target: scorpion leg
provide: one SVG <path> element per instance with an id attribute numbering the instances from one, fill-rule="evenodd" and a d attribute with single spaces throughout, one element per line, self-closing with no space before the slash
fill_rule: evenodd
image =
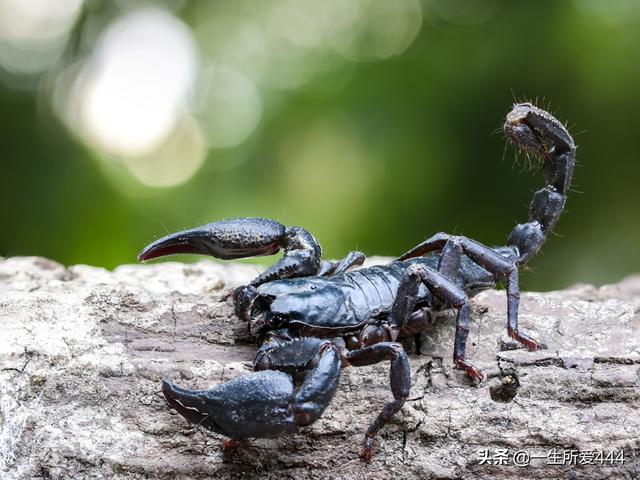
<path id="1" fill-rule="evenodd" d="M 416 346 L 416 353 L 420 354 L 421 339 L 420 334 L 429 328 L 434 324 L 437 317 L 430 307 L 421 307 L 410 313 L 404 326 L 399 331 L 399 337 L 407 337 L 413 335 L 415 336 Z"/>
<path id="2" fill-rule="evenodd" d="M 400 336 L 405 337 L 410 335 L 414 335 L 416 349 L 416 353 L 420 354 L 421 346 L 421 341 L 420 334 L 428 328 L 434 323 L 436 316 L 434 316 L 432 307 L 423 307 L 413 311 L 395 312 L 396 317 L 402 315 L 407 319 L 400 331 Z M 462 253 L 460 245 L 456 242 L 448 242 L 443 248 L 439 259 L 438 268 L 439 273 L 450 280 L 456 283 L 460 268 Z M 435 302 L 440 302 L 436 297 Z"/>
<path id="3" fill-rule="evenodd" d="M 424 307 L 414 310 L 418 290 L 422 281 L 419 274 L 414 271 L 409 271 L 401 283 L 389 317 L 389 323 L 400 327 L 400 336 L 407 336 L 413 334 L 417 334 L 433 323 L 432 308 Z M 442 252 L 439 259 L 438 272 L 444 277 L 455 283 L 459 273 L 462 254 L 462 250 L 458 242 L 447 242 L 442 248 Z M 441 302 L 436 296 L 435 301 Z"/>
<path id="4" fill-rule="evenodd" d="M 374 439 L 380 429 L 393 418 L 396 413 L 400 410 L 410 392 L 410 368 L 406 353 L 399 343 L 385 342 L 372 345 L 345 353 L 345 359 L 348 364 L 354 366 L 364 366 L 374 364 L 386 360 L 391 360 L 390 373 L 390 384 L 394 400 L 386 404 L 366 432 L 361 456 L 365 462 L 371 461 Z"/>
<path id="5" fill-rule="evenodd" d="M 399 286 L 398 291 L 389 318 L 389 323 L 397 326 L 401 329 L 407 327 L 409 322 L 422 322 L 427 317 L 426 313 L 414 312 L 415 305 L 419 287 L 422 282 L 422 276 L 415 265 L 408 269 L 407 273 Z M 438 273 L 455 284 L 459 272 L 462 254 L 462 249 L 458 242 L 446 242 L 440 247 L 442 250 L 438 265 Z M 436 296 L 437 301 L 441 299 Z"/>
<path id="6" fill-rule="evenodd" d="M 495 250 L 476 241 L 463 236 L 456 236 L 441 232 L 431 237 L 401 256 L 398 260 L 405 260 L 416 257 L 422 256 L 428 253 L 445 249 L 445 247 L 454 248 L 459 252 L 458 258 L 464 253 L 476 263 L 494 274 L 498 280 L 504 279 L 516 266 L 516 259 L 509 255 L 509 252 L 505 252 L 506 257 Z M 449 273 L 457 276 L 457 272 L 450 271 Z M 460 265 L 460 259 L 457 260 L 458 270 Z M 453 267 L 448 267 L 449 271 Z"/>
<path id="7" fill-rule="evenodd" d="M 439 266 L 444 271 L 437 271 L 427 266 L 420 264 L 414 264 L 409 267 L 405 276 L 398 287 L 397 296 L 390 315 L 390 322 L 395 322 L 402 329 L 406 324 L 407 319 L 411 319 L 415 306 L 418 290 L 421 283 L 425 285 L 437 300 L 444 305 L 449 305 L 457 309 L 455 341 L 454 348 L 454 362 L 457 367 L 463 369 L 469 378 L 482 380 L 483 376 L 482 372 L 465 358 L 466 343 L 469 331 L 471 309 L 468 297 L 462 288 L 455 284 L 453 280 L 447 277 L 452 275 L 456 270 L 460 255 L 459 247 L 452 243 L 451 247 L 447 249 L 448 253 Z M 417 321 L 421 321 L 421 314 Z"/>
<path id="8" fill-rule="evenodd" d="M 318 419 L 331 401 L 337 387 L 341 368 L 341 354 L 331 341 L 314 338 L 306 338 L 286 343 L 267 352 L 256 359 L 254 367 L 260 371 L 235 379 L 206 391 L 195 391 L 181 388 L 166 381 L 163 382 L 163 393 L 169 405 L 189 421 L 236 440 L 247 438 L 269 438 L 297 432 L 299 427 L 307 425 Z M 297 391 L 291 373 L 304 373 L 304 380 Z"/>
<path id="9" fill-rule="evenodd" d="M 508 298 L 507 309 L 508 323 L 507 327 L 508 335 L 531 350 L 545 349 L 546 345 L 532 338 L 528 335 L 520 330 L 518 326 L 518 314 L 520 298 L 519 277 L 518 269 L 516 267 L 509 275 L 507 289 L 507 300 Z"/>
<path id="10" fill-rule="evenodd" d="M 410 370 L 407 356 L 400 344 L 392 342 L 383 342 L 345 352 L 342 357 L 346 366 L 366 366 L 386 360 L 391 360 L 390 375 L 390 383 L 394 399 L 385 406 L 366 432 L 362 457 L 366 461 L 370 461 L 374 439 L 379 430 L 399 411 L 409 394 L 410 388 Z M 317 352 L 329 348 L 337 348 L 332 341 L 311 338 L 304 338 L 280 344 L 278 339 L 265 343 L 260 349 L 254 361 L 254 370 L 277 370 L 294 375 L 308 370 L 313 363 Z M 298 425 L 306 425 L 316 420 L 325 409 L 335 390 L 340 369 L 311 376 L 307 376 L 297 396 L 298 406 L 293 405 L 292 410 L 298 417 Z"/>
<path id="11" fill-rule="evenodd" d="M 355 266 L 359 266 L 363 264 L 366 258 L 366 257 L 362 252 L 356 251 L 351 251 L 341 260 L 337 262 L 335 261 L 322 261 L 321 264 L 320 269 L 317 275 L 320 276 L 331 276 L 340 274 Z"/>
<path id="12" fill-rule="evenodd" d="M 462 236 L 454 236 L 440 232 L 405 254 L 400 258 L 412 257 L 416 251 L 418 255 L 437 250 L 442 249 L 442 258 L 450 256 L 446 251 L 453 245 L 459 246 L 456 250 L 458 258 L 457 265 L 459 266 L 462 255 L 465 255 L 492 274 L 497 281 L 508 279 L 507 287 L 508 311 L 507 331 L 509 336 L 531 350 L 537 350 L 546 348 L 544 344 L 535 340 L 525 333 L 520 331 L 518 327 L 518 314 L 520 294 L 518 279 L 519 279 L 517 257 L 515 252 L 507 248 L 499 249 L 503 254 L 478 242 Z"/>

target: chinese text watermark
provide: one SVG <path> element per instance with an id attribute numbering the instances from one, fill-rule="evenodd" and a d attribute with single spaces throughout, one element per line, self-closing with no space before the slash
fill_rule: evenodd
<path id="1" fill-rule="evenodd" d="M 547 451 L 538 453 L 531 453 L 525 450 L 518 450 L 512 453 L 507 449 L 480 449 L 478 452 L 479 465 L 514 465 L 520 467 L 524 467 L 530 465 L 533 459 L 541 459 L 548 465 L 560 465 L 564 466 L 579 465 L 623 465 L 625 460 L 623 450 L 600 451 L 598 450 L 580 450 L 560 449 L 554 448 Z"/>

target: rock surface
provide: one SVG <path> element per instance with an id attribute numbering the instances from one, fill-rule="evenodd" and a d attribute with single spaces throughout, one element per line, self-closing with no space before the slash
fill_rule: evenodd
<path id="1" fill-rule="evenodd" d="M 202 389 L 248 372 L 255 348 L 242 323 L 233 316 L 231 304 L 218 301 L 223 290 L 253 278 L 258 268 L 247 264 L 223 265 L 206 261 L 194 264 L 167 263 L 143 266 L 122 266 L 112 272 L 82 265 L 67 268 L 43 258 L 0 258 L 0 477 L 5 478 L 356 478 L 529 479 L 585 478 L 640 479 L 640 275 L 600 288 L 582 284 L 561 292 L 522 294 L 521 317 L 522 327 L 550 347 L 538 353 L 512 349 L 505 335 L 506 303 L 504 292 L 489 291 L 476 296 L 467 356 L 486 373 L 488 379 L 476 387 L 452 366 L 453 318 L 445 315 L 423 337 L 422 355 L 411 354 L 412 388 L 410 399 L 392 423 L 382 430 L 371 464 L 359 461 L 360 442 L 368 424 L 390 396 L 387 364 L 344 370 L 336 397 L 320 421 L 287 438 L 251 440 L 231 454 L 223 455 L 220 449 L 221 437 L 190 425 L 167 407 L 160 392 L 160 379 L 168 378 L 183 386 Z"/>

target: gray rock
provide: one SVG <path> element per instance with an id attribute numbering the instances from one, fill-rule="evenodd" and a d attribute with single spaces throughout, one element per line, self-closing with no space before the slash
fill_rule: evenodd
<path id="1" fill-rule="evenodd" d="M 193 426 L 167 407 L 160 391 L 160 379 L 169 378 L 184 386 L 202 389 L 248 372 L 255 347 L 243 324 L 233 316 L 231 304 L 219 301 L 222 292 L 255 276 L 258 267 L 243 264 L 225 265 L 204 261 L 194 264 L 167 263 L 144 266 L 122 266 L 113 271 L 80 265 L 67 268 L 43 258 L 9 258 L 0 261 L 0 470 L 2 478 L 384 478 L 509 479 L 640 478 L 640 275 L 600 288 L 582 284 L 560 292 L 522 294 L 521 318 L 522 328 L 548 343 L 549 349 L 537 353 L 514 348 L 505 335 L 506 307 L 504 292 L 490 291 L 476 296 L 467 356 L 486 372 L 488 379 L 477 387 L 452 366 L 453 317 L 444 315 L 423 338 L 422 355 L 411 354 L 412 388 L 410 400 L 380 435 L 372 463 L 367 465 L 359 461 L 360 442 L 368 424 L 390 396 L 387 364 L 344 370 L 336 398 L 319 421 L 294 436 L 249 441 L 229 456 L 220 453 L 221 437 Z"/>

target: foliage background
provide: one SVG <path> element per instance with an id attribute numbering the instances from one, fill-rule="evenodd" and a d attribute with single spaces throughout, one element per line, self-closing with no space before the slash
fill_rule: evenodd
<path id="1" fill-rule="evenodd" d="M 366 0 L 332 1 L 144 2 L 64 0 L 54 10 L 34 0 L 22 31 L 18 0 L 0 0 L 0 255 L 43 255 L 67 264 L 86 263 L 109 268 L 133 261 L 142 246 L 167 232 L 232 216 L 264 216 L 308 228 L 322 243 L 327 257 L 339 257 L 354 247 L 368 254 L 398 255 L 438 230 L 466 235 L 488 244 L 502 244 L 515 223 L 526 218 L 531 193 L 543 183 L 538 171 L 513 162 L 515 152 L 496 131 L 514 100 L 531 99 L 566 120 L 579 146 L 573 193 L 566 212 L 542 253 L 531 265 L 536 274 L 523 275 L 524 288 L 548 290 L 576 282 L 606 283 L 640 269 L 639 166 L 637 150 L 637 113 L 640 107 L 640 3 L 632 0 L 516 1 L 403 1 Z M 72 108 L 84 99 L 80 72 L 100 73 L 99 50 L 122 28 L 123 20 L 142 13 L 164 25 L 191 41 L 192 64 L 174 121 L 176 126 L 163 141 L 135 143 L 159 117 L 150 112 L 167 100 L 161 89 L 148 92 L 144 75 L 145 52 L 124 76 L 114 97 L 105 99 L 111 116 L 82 117 Z M 68 24 L 54 40 L 45 22 L 61 16 L 69 8 Z M 175 76 L 171 48 L 166 49 L 167 75 L 153 75 L 149 86 Z M 136 52 L 135 27 L 122 52 Z M 171 44 L 171 30 L 160 36 Z M 212 74 L 207 90 L 199 87 Z M 118 145 L 118 134 L 130 140 Z"/>

